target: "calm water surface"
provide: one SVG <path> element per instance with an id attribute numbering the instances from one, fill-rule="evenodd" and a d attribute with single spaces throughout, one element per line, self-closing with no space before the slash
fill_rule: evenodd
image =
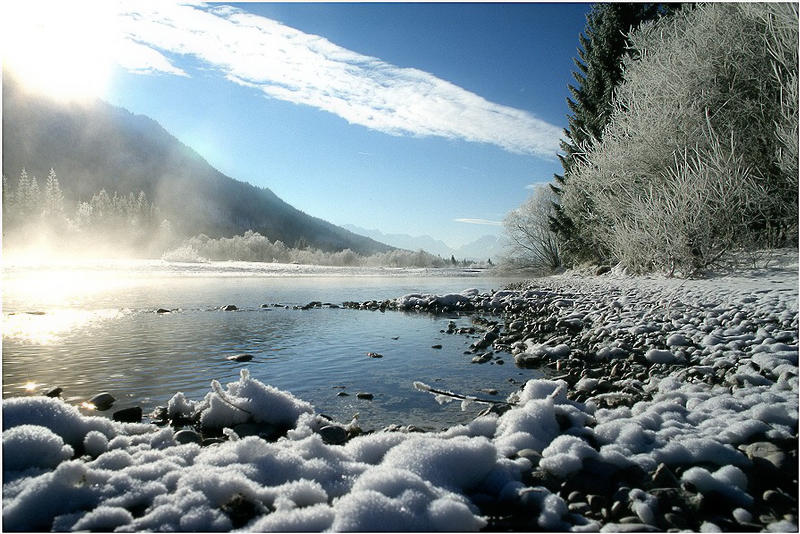
<path id="1" fill-rule="evenodd" d="M 477 405 L 462 413 L 459 403 L 439 405 L 431 395 L 413 390 L 414 380 L 461 392 L 499 399 L 518 388 L 522 381 L 537 376 L 535 371 L 516 368 L 510 355 L 504 355 L 505 365 L 470 364 L 471 356 L 464 354 L 473 338 L 442 333 L 451 319 L 461 326 L 470 326 L 470 317 L 338 309 L 297 310 L 290 307 L 316 301 L 338 304 L 348 300 L 388 299 L 414 292 L 442 294 L 471 288 L 498 289 L 510 281 L 473 272 L 375 269 L 361 270 L 238 263 L 168 264 L 158 261 L 118 262 L 43 265 L 5 264 L 3 274 L 3 397 L 27 395 L 60 385 L 63 399 L 77 405 L 99 391 L 108 391 L 118 399 L 112 410 L 138 405 L 148 412 L 180 390 L 190 398 L 200 399 L 210 390 L 210 380 L 233 381 L 245 367 L 255 378 L 290 392 L 314 404 L 317 410 L 346 423 L 356 412 L 365 430 L 397 422 L 435 429 L 470 420 L 482 408 Z M 239 364 L 226 360 L 226 355 L 252 353 L 254 360 Z M 357 391 L 373 393 L 373 401 L 357 400 Z M 496 398 L 479 391 L 491 387 L 500 392 Z M 238 311 L 220 311 L 225 304 L 236 304 Z M 366 352 L 379 352 L 384 358 L 368 358 Z M 175 310 L 167 314 L 154 313 L 159 308 Z M 350 396 L 336 396 L 342 390 Z"/>

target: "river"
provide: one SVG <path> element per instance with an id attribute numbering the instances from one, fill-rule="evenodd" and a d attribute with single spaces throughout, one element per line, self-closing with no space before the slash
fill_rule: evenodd
<path id="1" fill-rule="evenodd" d="M 393 298 L 410 293 L 453 293 L 469 288 L 498 289 L 514 279 L 493 277 L 481 271 L 450 269 L 359 269 L 237 262 L 176 264 L 155 260 L 61 262 L 60 264 L 6 263 L 3 268 L 3 397 L 37 394 L 59 385 L 64 400 L 76 405 L 105 390 L 118 399 L 107 415 L 118 409 L 140 405 L 147 414 L 179 391 L 198 401 L 210 390 L 210 381 L 217 378 L 223 384 L 236 379 L 244 367 L 256 378 L 312 402 L 318 411 L 346 423 L 357 412 L 363 429 L 375 429 L 394 423 L 437 429 L 471 420 L 482 407 L 476 404 L 462 411 L 459 402 L 441 405 L 430 395 L 414 390 L 412 382 L 419 380 L 437 387 L 494 399 L 505 397 L 538 372 L 516 367 L 510 354 L 503 355 L 504 364 L 471 364 L 471 355 L 463 354 L 474 338 L 443 333 L 451 319 L 459 326 L 471 326 L 471 317 L 327 308 L 294 309 L 314 300 L 339 305 L 343 302 Z M 253 361 L 238 363 L 225 358 L 240 353 L 252 354 Z M 357 392 L 373 393 L 373 400 L 357 399 Z M 235 304 L 237 311 L 221 311 L 221 306 Z M 490 388 L 498 391 L 495 397 L 479 390 Z M 380 353 L 383 358 L 370 358 L 368 352 Z M 172 310 L 168 313 L 155 313 L 160 308 Z"/>

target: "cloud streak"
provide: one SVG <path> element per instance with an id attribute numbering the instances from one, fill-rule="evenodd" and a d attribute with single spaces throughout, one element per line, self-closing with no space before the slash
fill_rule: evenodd
<path id="1" fill-rule="evenodd" d="M 457 218 L 452 220 L 456 222 L 471 224 L 483 225 L 496 226 L 502 226 L 502 222 L 498 221 L 489 220 L 480 218 Z"/>
<path id="2" fill-rule="evenodd" d="M 251 14 L 230 6 L 210 6 L 198 3 L 177 4 L 153 2 L 123 4 L 119 19 L 124 38 L 118 63 L 132 72 L 188 75 L 174 58 L 195 58 L 205 68 L 215 69 L 232 82 L 259 90 L 268 97 L 312 107 L 332 113 L 349 122 L 392 135 L 431 136 L 495 145 L 509 152 L 546 158 L 555 157 L 562 130 L 525 111 L 493 103 L 482 97 L 419 69 L 398 67 L 381 60 L 343 48 L 320 36 L 304 33 L 273 20 Z"/>

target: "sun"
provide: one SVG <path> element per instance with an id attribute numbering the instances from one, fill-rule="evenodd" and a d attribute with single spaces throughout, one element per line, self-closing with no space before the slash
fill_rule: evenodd
<path id="1" fill-rule="evenodd" d="M 39 92 L 60 100 L 81 100 L 104 96 L 112 73 L 116 36 L 114 32 L 115 25 L 114 2 L 88 1 L 68 2 L 58 1 L 10 0 L 0 4 L 0 54 L 2 58 L 4 71 L 10 72 L 16 80 L 29 90 Z"/>

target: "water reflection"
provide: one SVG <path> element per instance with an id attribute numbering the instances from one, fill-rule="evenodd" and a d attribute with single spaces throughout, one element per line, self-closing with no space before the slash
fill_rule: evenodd
<path id="1" fill-rule="evenodd" d="M 29 382 L 38 393 L 56 385 L 64 388 L 63 397 L 78 405 L 100 391 L 108 391 L 118 399 L 112 410 L 138 405 L 146 411 L 166 402 L 176 391 L 183 391 L 189 398 L 200 399 L 210 390 L 210 380 L 234 381 L 245 366 L 258 379 L 291 392 L 315 404 L 318 410 L 346 422 L 358 411 L 362 426 L 370 429 L 394 422 L 434 428 L 470 420 L 480 408 L 462 414 L 457 404 L 440 406 L 429 395 L 414 390 L 412 384 L 416 379 L 472 395 L 490 386 L 504 397 L 535 372 L 515 368 L 512 357 L 505 355 L 506 365 L 470 364 L 471 356 L 463 354 L 472 339 L 442 333 L 451 317 L 342 309 L 289 309 L 260 306 L 265 303 L 304 304 L 313 300 L 338 303 L 348 300 L 384 299 L 412 292 L 446 293 L 471 288 L 500 287 L 503 283 L 495 279 L 341 277 L 337 278 L 181 277 L 145 276 L 141 273 L 108 283 L 106 274 L 97 275 L 101 282 L 96 291 L 65 289 L 50 293 L 19 286 L 22 280 L 36 283 L 31 273 L 15 273 L 11 286 L 5 279 L 3 337 L 3 396 L 23 395 Z M 227 355 L 251 353 L 254 360 L 244 363 L 226 360 Z M 374 394 L 373 402 L 356 398 L 360 390 Z M 239 310 L 228 312 L 218 309 L 224 304 L 236 304 Z M 469 326 L 470 317 L 454 317 L 460 326 Z M 384 358 L 369 358 L 368 352 L 379 352 Z M 158 308 L 171 309 L 172 313 L 155 313 Z M 25 311 L 43 311 L 44 315 L 30 315 Z"/>

